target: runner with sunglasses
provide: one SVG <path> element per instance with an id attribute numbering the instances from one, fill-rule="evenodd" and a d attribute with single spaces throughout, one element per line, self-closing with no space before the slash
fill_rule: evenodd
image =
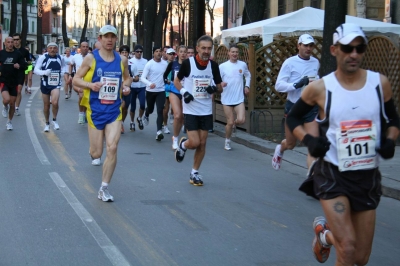
<path id="1" fill-rule="evenodd" d="M 315 44 L 314 38 L 308 34 L 304 34 L 299 37 L 297 46 L 298 50 L 298 54 L 287 59 L 283 64 L 280 70 L 276 83 L 275 88 L 278 92 L 287 93 L 287 97 L 284 112 L 286 117 L 294 104 L 300 97 L 302 90 L 308 83 L 318 79 L 318 73 L 320 65 L 318 60 L 311 55 Z M 285 150 L 292 150 L 296 144 L 296 140 L 295 138 L 287 126 L 285 126 L 285 137 L 280 144 L 276 146 L 274 155 L 272 159 L 272 165 L 275 170 L 279 170 L 281 166 L 282 158 Z M 302 120 L 305 128 L 308 133 L 314 136 L 318 136 L 318 126 L 315 120 L 317 113 L 317 107 L 316 107 L 305 115 Z M 307 162 L 308 168 L 315 159 L 308 155 Z"/>
<path id="2" fill-rule="evenodd" d="M 301 185 L 300 190 L 318 199 L 327 218 L 321 216 L 314 219 L 313 228 L 314 232 L 313 251 L 315 257 L 321 264 L 328 259 L 332 244 L 336 249 L 336 265 L 366 265 L 370 257 L 376 221 L 376 210 L 382 194 L 381 187 L 381 175 L 379 169 L 379 158 L 388 159 L 394 157 L 395 141 L 398 137 L 400 124 L 399 119 L 392 97 L 391 85 L 384 75 L 360 68 L 368 42 L 364 33 L 358 25 L 347 23 L 338 26 L 333 36 L 333 44 L 330 48 L 331 54 L 336 57 L 337 69 L 323 78 L 308 85 L 288 115 L 287 124 L 296 138 L 303 141 L 312 156 L 319 158 L 313 166 L 307 180 Z M 318 121 L 321 137 L 315 137 L 307 133 L 301 119 L 315 106 L 319 107 Z"/>
<path id="3" fill-rule="evenodd" d="M 143 49 L 142 45 L 138 44 L 134 46 L 134 57 L 127 62 L 127 63 L 135 65 L 138 71 L 139 76 L 139 81 L 131 83 L 131 103 L 130 116 L 131 120 L 130 125 L 130 131 L 135 131 L 135 124 L 134 122 L 136 106 L 136 99 L 140 100 L 139 101 L 139 114 L 137 118 L 138 126 L 141 131 L 144 127 L 142 119 L 143 114 L 144 114 L 146 98 L 145 95 L 146 88 L 146 84 L 140 81 L 140 78 L 143 72 L 144 68 L 148 61 L 147 59 L 142 58 L 143 53 Z"/>

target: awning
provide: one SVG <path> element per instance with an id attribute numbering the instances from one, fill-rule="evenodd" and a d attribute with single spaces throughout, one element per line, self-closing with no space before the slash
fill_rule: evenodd
<path id="1" fill-rule="evenodd" d="M 74 39 L 69 39 L 69 47 L 71 47 L 79 44 L 78 41 L 77 41 Z"/>

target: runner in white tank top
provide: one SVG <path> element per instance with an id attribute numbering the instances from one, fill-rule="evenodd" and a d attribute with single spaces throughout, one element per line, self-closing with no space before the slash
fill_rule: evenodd
<path id="1" fill-rule="evenodd" d="M 336 246 L 336 265 L 366 265 L 371 254 L 372 244 L 376 221 L 376 210 L 382 194 L 378 158 L 388 159 L 394 157 L 395 141 L 398 137 L 400 124 L 398 115 L 393 102 L 391 86 L 387 78 L 380 74 L 360 68 L 367 46 L 367 38 L 359 26 L 346 22 L 338 27 L 333 36 L 334 43 L 330 48 L 331 54 L 336 57 L 337 65 L 336 71 L 306 87 L 297 103 L 293 107 L 287 118 L 287 125 L 298 139 L 304 142 L 312 156 L 319 158 L 310 170 L 307 180 L 301 185 L 300 190 L 311 196 L 319 199 L 327 219 L 322 216 L 316 217 L 313 224 L 314 235 L 313 250 L 315 257 L 321 264 L 328 259 L 331 246 Z M 320 108 L 318 118 L 321 136 L 316 138 L 307 133 L 302 125 L 301 117 L 316 105 Z"/>

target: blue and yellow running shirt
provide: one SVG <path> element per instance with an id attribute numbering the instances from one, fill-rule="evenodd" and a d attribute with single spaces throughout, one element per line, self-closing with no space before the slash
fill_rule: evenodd
<path id="1" fill-rule="evenodd" d="M 91 67 L 83 79 L 88 82 L 94 83 L 97 82 L 102 82 L 107 83 L 101 88 L 100 92 L 96 92 L 89 89 L 85 89 L 81 104 L 87 108 L 87 118 L 89 123 L 100 129 L 98 125 L 106 123 L 110 123 L 116 120 L 120 120 L 122 116 L 121 109 L 122 97 L 122 93 L 121 89 L 123 73 L 124 69 L 120 55 L 117 52 L 113 51 L 115 58 L 113 62 L 107 62 L 103 60 L 99 54 L 99 50 L 94 50 L 93 53 L 94 58 L 92 61 Z"/>

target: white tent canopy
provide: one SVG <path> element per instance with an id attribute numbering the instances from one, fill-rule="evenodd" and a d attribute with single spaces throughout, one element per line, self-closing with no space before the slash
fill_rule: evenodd
<path id="1" fill-rule="evenodd" d="M 229 43 L 229 39 L 232 38 L 246 37 L 254 35 L 260 35 L 263 39 L 263 46 L 273 41 L 273 35 L 281 33 L 290 33 L 298 31 L 323 31 L 324 21 L 324 10 L 309 7 L 305 7 L 300 10 L 272 18 L 237 27 L 232 28 L 222 31 L 222 38 L 225 43 Z M 370 32 L 389 33 L 400 35 L 400 25 L 381 22 L 373 20 L 360 18 L 346 15 L 346 22 L 353 23 L 361 26 L 366 33 Z"/>

